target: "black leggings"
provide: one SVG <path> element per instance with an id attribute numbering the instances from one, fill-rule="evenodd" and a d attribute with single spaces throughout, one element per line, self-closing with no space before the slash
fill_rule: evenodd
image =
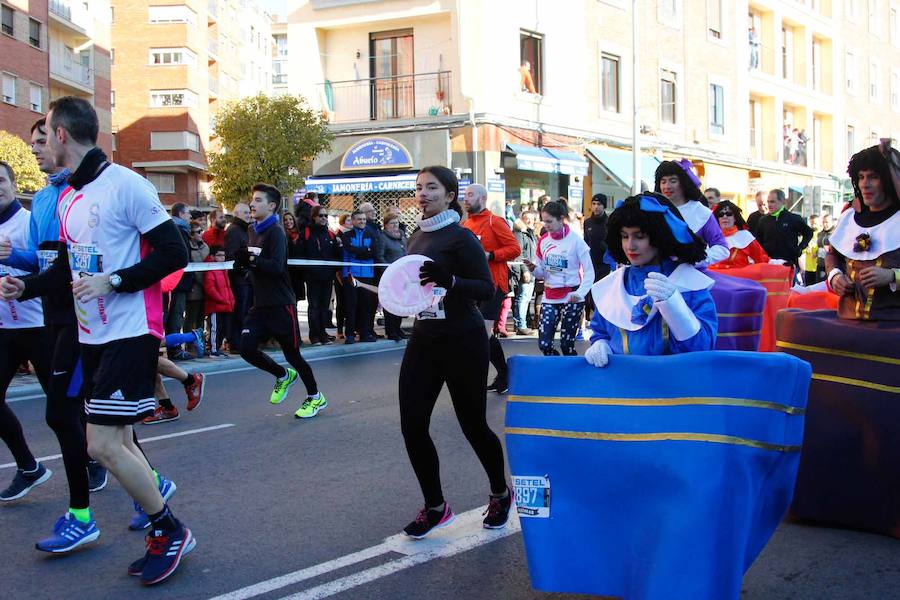
<path id="1" fill-rule="evenodd" d="M 324 342 L 328 340 L 328 335 L 326 331 L 326 323 L 330 322 L 329 313 L 329 305 L 331 297 L 332 287 L 331 280 L 308 279 L 306 282 L 307 288 L 309 337 L 311 342 Z"/>
<path id="2" fill-rule="evenodd" d="M 46 421 L 58 439 L 66 472 L 70 495 L 70 508 L 87 508 L 89 504 L 89 486 L 87 470 L 88 457 L 85 430 L 85 416 L 81 380 L 80 349 L 76 325 L 48 326 L 49 346 L 52 350 L 50 383 L 47 393 Z"/>
<path id="3" fill-rule="evenodd" d="M 488 476 L 492 493 L 503 494 L 507 488 L 504 471 L 504 458 L 500 442 L 486 421 L 486 382 L 489 353 L 487 336 L 483 327 L 452 336 L 432 338 L 414 333 L 407 346 L 400 371 L 399 386 L 399 399 L 402 432 L 410 460 L 423 492 L 426 506 L 438 506 L 444 502 L 441 488 L 438 456 L 429 432 L 432 412 L 443 385 L 447 384 L 456 415 L 464 434 L 481 462 Z"/>
<path id="4" fill-rule="evenodd" d="M 250 364 L 279 378 L 285 375 L 286 371 L 267 354 L 258 349 L 260 342 L 273 336 L 278 343 L 287 362 L 297 371 L 307 390 L 307 394 L 311 396 L 318 393 L 317 385 L 312 369 L 302 357 L 299 350 L 300 334 L 295 305 L 279 305 L 277 306 L 253 307 L 248 314 L 242 334 L 240 352 L 243 359 Z"/>
<path id="5" fill-rule="evenodd" d="M 31 362 L 42 387 L 46 394 L 49 356 L 46 350 L 45 339 L 41 328 L 26 328 L 24 329 L 0 329 L 0 396 L 2 400 L 0 407 L 0 437 L 8 447 L 15 460 L 18 469 L 30 471 L 36 468 L 36 461 L 26 442 L 21 425 L 15 414 L 6 403 L 6 392 L 20 365 L 27 361 Z"/>

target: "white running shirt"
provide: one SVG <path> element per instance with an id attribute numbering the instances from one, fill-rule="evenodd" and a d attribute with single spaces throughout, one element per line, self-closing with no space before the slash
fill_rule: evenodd
<path id="1" fill-rule="evenodd" d="M 68 186 L 62 193 L 59 204 L 60 240 L 66 242 L 73 280 L 98 274 L 110 274 L 138 263 L 150 250 L 149 244 L 141 236 L 171 218 L 161 204 L 156 190 L 148 180 L 120 165 L 110 164 L 97 178 L 78 191 Z M 111 293 L 85 303 L 75 298 L 75 311 L 79 328 L 80 343 L 96 345 L 147 334 L 163 338 L 161 289 L 158 283 L 135 293 Z"/>
<path id="2" fill-rule="evenodd" d="M 44 323 L 41 300 L 37 298 L 21 302 L 17 300 L 8 301 L 0 299 L 0 328 L 7 329 L 19 329 L 39 327 L 43 327 Z M 13 248 L 28 248 L 28 242 L 30 223 L 30 211 L 20 207 L 14 214 L 0 224 L 0 237 L 5 237 L 9 239 Z M 9 266 L 0 264 L 0 277 L 7 275 L 21 277 L 30 273 Z"/>

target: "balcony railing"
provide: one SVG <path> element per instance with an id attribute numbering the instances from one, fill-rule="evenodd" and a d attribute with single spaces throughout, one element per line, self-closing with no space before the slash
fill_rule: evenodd
<path id="1" fill-rule="evenodd" d="M 322 83 L 318 85 L 320 100 L 326 104 L 330 122 L 375 121 L 446 115 L 452 114 L 451 98 L 451 71 L 427 73 Z"/>
<path id="2" fill-rule="evenodd" d="M 73 24 L 78 28 L 85 29 L 88 22 L 88 12 L 83 3 L 73 3 L 69 0 L 49 0 L 49 12 Z"/>
<path id="3" fill-rule="evenodd" d="M 217 19 L 218 15 L 218 9 L 216 0 L 208 0 L 208 13 L 213 19 Z"/>
<path id="4" fill-rule="evenodd" d="M 68 52 L 64 49 L 51 46 L 49 65 L 51 74 L 64 78 L 81 86 L 92 88 L 94 87 L 93 76 L 93 69 L 81 62 L 81 57 Z"/>
<path id="5" fill-rule="evenodd" d="M 208 85 L 211 97 L 214 96 L 218 96 L 220 88 L 219 85 L 219 79 L 209 75 L 208 81 Z"/>
<path id="6" fill-rule="evenodd" d="M 217 58 L 219 51 L 219 46 L 217 38 L 208 38 L 208 42 L 207 45 L 209 54 Z"/>
<path id="7" fill-rule="evenodd" d="M 65 0 L 49 0 L 49 11 L 66 19 L 71 20 L 72 16 L 71 6 L 69 2 Z"/>

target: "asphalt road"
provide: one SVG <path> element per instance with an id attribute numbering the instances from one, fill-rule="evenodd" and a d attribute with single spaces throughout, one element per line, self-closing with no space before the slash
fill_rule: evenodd
<path id="1" fill-rule="evenodd" d="M 487 482 L 479 463 L 460 432 L 445 392 L 433 417 L 432 432 L 441 457 L 445 495 L 460 518 L 433 541 L 412 544 L 395 535 L 417 512 L 422 499 L 405 454 L 399 430 L 396 387 L 402 349 L 382 353 L 321 359 L 312 366 L 331 404 L 319 417 L 304 422 L 291 417 L 303 396 L 299 384 L 281 407 L 268 404 L 271 378 L 232 358 L 233 371 L 210 375 L 204 404 L 175 423 L 138 427 L 147 452 L 157 468 L 179 486 L 170 506 L 193 530 L 199 544 L 170 581 L 146 590 L 124 572 L 128 563 L 143 554 L 142 534 L 126 530 L 132 504 L 117 482 L 92 497 L 101 536 L 99 541 L 66 557 L 45 556 L 32 548 L 65 509 L 67 491 L 60 459 L 46 461 L 55 476 L 22 500 L 0 506 L 0 598 L 84 598 L 291 598 L 437 599 L 484 598 L 527 599 L 571 597 L 531 591 L 520 533 L 514 523 L 509 531 L 493 534 L 480 529 L 481 512 L 486 504 Z M 885 536 L 784 523 L 745 578 L 742 600 L 883 599 L 900 598 L 900 542 Z M 13 403 L 37 457 L 59 453 L 55 439 L 44 423 L 41 399 Z M 504 412 L 502 397 L 490 395 L 488 417 L 496 432 L 501 430 Z M 507 353 L 537 353 L 535 340 L 506 341 Z M 173 400 L 183 409 L 183 392 L 170 383 Z M 0 451 L 0 466 L 13 460 L 4 446 Z M 0 480 L 5 483 L 14 471 L 3 465 Z"/>

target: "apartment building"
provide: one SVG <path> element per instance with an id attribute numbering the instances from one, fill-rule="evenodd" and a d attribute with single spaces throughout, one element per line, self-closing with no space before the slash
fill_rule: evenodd
<path id="1" fill-rule="evenodd" d="M 115 161 L 144 174 L 156 187 L 165 205 L 183 202 L 203 212 L 216 204 L 209 188 L 207 152 L 216 147 L 215 114 L 229 100 L 270 90 L 271 49 L 270 19 L 255 3 L 244 0 L 181 0 L 165 3 L 154 0 L 113 0 L 112 42 L 115 59 L 113 70 L 113 126 L 116 144 Z"/>
<path id="2" fill-rule="evenodd" d="M 405 0 L 307 0 L 299 3 L 288 18 L 289 88 L 325 112 L 337 137 L 332 154 L 317 158 L 309 186 L 347 204 L 363 193 L 402 196 L 410 189 L 410 173 L 430 161 L 450 164 L 467 180 L 488 184 L 494 208 L 506 199 L 525 206 L 542 193 L 582 200 L 599 190 L 621 199 L 631 187 L 632 80 L 639 78 L 640 178 L 649 185 L 659 159 L 691 158 L 705 183 L 747 206 L 755 191 L 783 187 L 804 210 L 815 211 L 840 202 L 848 154 L 897 132 L 900 97 L 897 0 L 739 0 L 666 0 L 639 3 L 638 64 L 632 67 L 631 0 L 569 0 L 564 11 L 550 0 Z"/>
<path id="3" fill-rule="evenodd" d="M 110 9 L 107 0 L 90 0 L 78 3 L 67 0 L 51 0 L 47 3 L 33 0 L 3 0 L 0 4 L 2 31 L 0 35 L 0 72 L 2 76 L 2 101 L 0 105 L 0 128 L 29 140 L 31 124 L 46 112 L 49 102 L 61 96 L 74 95 L 87 99 L 95 106 L 100 122 L 99 145 L 109 153 L 112 146 L 110 110 L 110 46 L 109 31 Z"/>

